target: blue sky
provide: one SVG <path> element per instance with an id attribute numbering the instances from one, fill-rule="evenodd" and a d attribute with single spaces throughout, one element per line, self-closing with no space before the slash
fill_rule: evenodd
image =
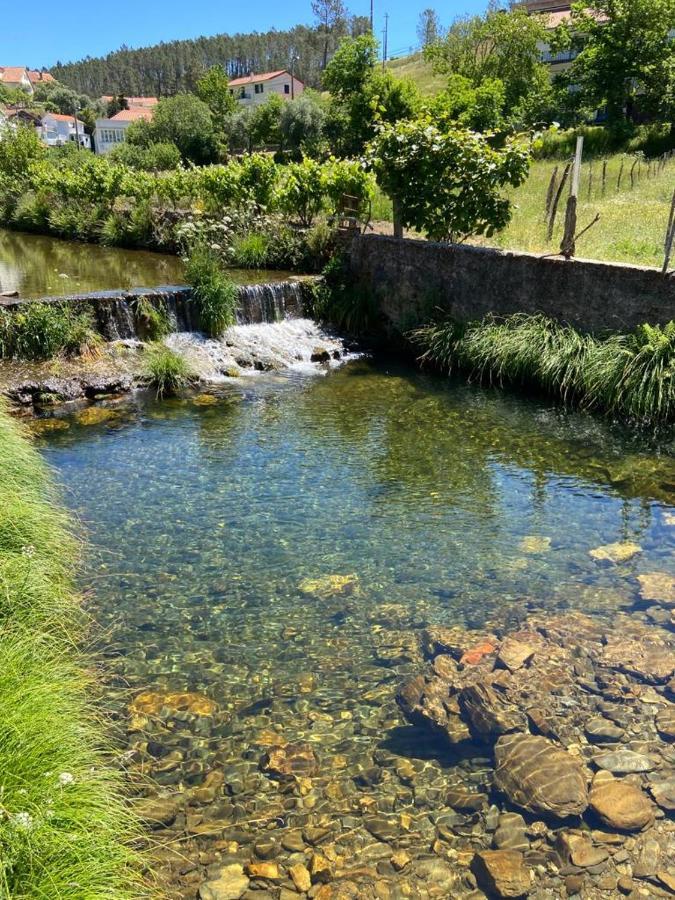
<path id="1" fill-rule="evenodd" d="M 113 3 L 104 3 L 99 0 L 62 0 L 57 4 L 50 0 L 29 0 L 26 4 L 7 1 L 3 3 L 0 37 L 0 65 L 50 66 L 59 60 L 64 62 L 79 59 L 87 55 L 98 56 L 119 48 L 123 44 L 130 46 L 143 46 L 169 40 L 226 32 L 264 31 L 274 27 L 280 30 L 298 23 L 309 23 L 312 19 L 310 0 L 259 0 L 255 3 L 224 3 L 220 0 L 119 0 Z M 376 32 L 379 38 L 385 12 L 389 13 L 389 54 L 402 55 L 416 44 L 416 27 L 420 11 L 429 5 L 437 8 L 443 24 L 448 24 L 456 15 L 484 8 L 485 0 L 453 0 L 449 3 L 437 4 L 432 0 L 375 0 Z M 353 14 L 369 15 L 369 0 L 350 0 L 347 4 Z"/>

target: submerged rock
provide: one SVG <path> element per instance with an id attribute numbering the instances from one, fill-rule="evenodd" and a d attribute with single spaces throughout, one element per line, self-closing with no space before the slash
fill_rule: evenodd
<path id="1" fill-rule="evenodd" d="M 316 774 L 318 770 L 318 761 L 311 746 L 307 743 L 297 742 L 269 749 L 263 756 L 261 767 L 264 771 L 281 779 L 287 779 L 299 776 L 310 776 Z"/>
<path id="2" fill-rule="evenodd" d="M 333 574 L 312 579 L 307 577 L 301 581 L 298 586 L 301 593 L 320 599 L 327 599 L 338 596 L 348 596 L 353 594 L 358 590 L 359 580 L 357 574 Z"/>
<path id="3" fill-rule="evenodd" d="M 613 779 L 598 784 L 592 788 L 589 800 L 591 808 L 605 824 L 611 827 L 627 831 L 640 830 L 653 822 L 654 818 L 653 806 L 645 795 L 638 787 L 624 780 Z"/>
<path id="4" fill-rule="evenodd" d="M 523 897 L 529 893 L 531 885 L 530 873 L 524 861 L 523 853 L 512 850 L 486 850 L 476 853 L 471 867 L 479 884 L 490 895 L 495 895 L 499 897 Z"/>
<path id="5" fill-rule="evenodd" d="M 614 563 L 620 563 L 629 560 L 643 549 L 639 544 L 632 542 L 615 542 L 595 548 L 589 551 L 590 556 L 599 561 L 604 561 Z"/>
<path id="6" fill-rule="evenodd" d="M 202 884 L 199 889 L 199 900 L 239 900 L 247 890 L 249 885 L 249 878 L 245 875 L 243 865 L 236 863 L 221 867 L 215 877 Z"/>
<path id="7" fill-rule="evenodd" d="M 530 812 L 548 814 L 560 818 L 582 815 L 588 805 L 588 772 L 580 761 L 544 737 L 531 735 L 505 735 L 498 740 L 495 749 L 495 784 L 514 804 Z"/>
<path id="8" fill-rule="evenodd" d="M 668 573 L 657 572 L 642 574 L 637 576 L 640 583 L 640 595 L 645 600 L 654 600 L 669 606 L 675 606 L 675 576 Z"/>

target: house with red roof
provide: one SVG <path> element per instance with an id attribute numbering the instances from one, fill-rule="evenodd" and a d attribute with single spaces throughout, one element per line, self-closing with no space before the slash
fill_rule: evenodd
<path id="1" fill-rule="evenodd" d="M 98 155 L 105 155 L 117 146 L 126 141 L 127 130 L 132 123 L 141 120 L 151 121 L 153 113 L 153 106 L 137 106 L 127 109 L 121 110 L 112 117 L 97 119 L 94 135 L 95 150 Z"/>
<path id="2" fill-rule="evenodd" d="M 230 92 L 242 106 L 254 106 L 261 105 L 271 96 L 275 94 L 280 96 L 285 100 L 291 100 L 303 93 L 305 86 L 303 82 L 287 70 L 277 70 L 270 72 L 250 75 L 233 79 L 229 81 Z"/>
<path id="3" fill-rule="evenodd" d="M 19 88 L 32 95 L 34 92 L 34 87 L 41 83 L 53 83 L 55 80 L 49 72 L 37 70 L 31 70 L 26 67 L 22 67 L 0 66 L 0 84 L 6 87 L 13 89 Z"/>

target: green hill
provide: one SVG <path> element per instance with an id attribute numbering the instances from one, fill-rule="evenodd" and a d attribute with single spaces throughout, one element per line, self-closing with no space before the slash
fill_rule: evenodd
<path id="1" fill-rule="evenodd" d="M 386 65 L 395 76 L 409 78 L 415 82 L 422 96 L 433 96 L 440 92 L 447 84 L 446 78 L 433 73 L 431 65 L 425 61 L 421 51 L 410 55 L 389 60 Z"/>

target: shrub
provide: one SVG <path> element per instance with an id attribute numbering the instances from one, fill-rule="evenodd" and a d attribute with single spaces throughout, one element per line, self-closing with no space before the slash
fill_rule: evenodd
<path id="1" fill-rule="evenodd" d="M 306 158 L 298 163 L 292 163 L 285 167 L 278 196 L 278 201 L 280 209 L 287 214 L 298 219 L 302 225 L 308 227 L 323 208 L 325 203 L 325 184 L 322 167 L 317 161 Z"/>
<path id="2" fill-rule="evenodd" d="M 268 265 L 269 245 L 269 240 L 266 234 L 259 232 L 247 233 L 249 234 L 238 235 L 233 238 L 231 250 L 232 254 L 231 258 L 233 265 L 243 268 L 263 268 Z"/>
<path id="3" fill-rule="evenodd" d="M 181 155 L 179 150 L 173 142 L 152 142 L 145 146 L 138 146 L 126 141 L 113 149 L 109 156 L 112 161 L 122 164 L 136 170 L 152 172 L 173 170 L 179 166 L 181 161 Z"/>
<path id="4" fill-rule="evenodd" d="M 90 312 L 75 312 L 70 305 L 47 302 L 30 302 L 22 305 L 14 312 L 0 310 L 0 357 L 34 360 L 50 358 L 58 354 L 79 355 L 94 352 L 101 342 L 100 335 L 96 332 Z"/>
<path id="5" fill-rule="evenodd" d="M 20 126 L 16 130 L 4 129 L 0 141 L 0 174 L 16 179 L 23 179 L 28 174 L 31 164 L 46 158 L 46 148 L 39 138 L 34 128 Z"/>
<path id="6" fill-rule="evenodd" d="M 145 379 L 148 385 L 155 388 L 158 397 L 172 396 L 184 389 L 197 379 L 195 373 L 185 357 L 161 343 L 154 343 L 147 348 L 145 354 Z"/>
<path id="7" fill-rule="evenodd" d="M 202 329 L 211 337 L 218 338 L 228 326 L 234 324 L 238 290 L 237 285 L 226 275 L 213 251 L 203 246 L 194 248 L 186 263 L 186 279 L 191 286 Z"/>

